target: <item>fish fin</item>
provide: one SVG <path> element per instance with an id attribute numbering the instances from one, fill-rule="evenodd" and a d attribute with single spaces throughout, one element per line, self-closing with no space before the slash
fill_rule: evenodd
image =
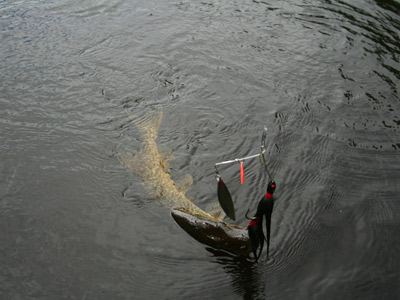
<path id="1" fill-rule="evenodd" d="M 158 151 L 162 159 L 165 163 L 165 164 L 170 165 L 170 163 L 174 157 L 174 155 L 173 151 L 164 146 L 158 146 Z"/>
<path id="2" fill-rule="evenodd" d="M 220 221 L 223 221 L 226 215 L 222 209 L 221 208 L 218 202 L 214 202 L 209 204 L 208 204 L 205 210 L 206 212 L 212 216 Z"/>
<path id="3" fill-rule="evenodd" d="M 220 221 L 224 221 L 223 220 L 225 216 L 225 213 L 221 210 L 213 214 L 213 218 L 214 217 Z"/>
<path id="4" fill-rule="evenodd" d="M 190 174 L 186 174 L 184 178 L 181 179 L 176 181 L 175 184 L 175 185 L 178 190 L 179 191 L 185 193 L 190 187 L 193 183 L 193 179 L 191 175 Z"/>
<path id="5" fill-rule="evenodd" d="M 160 107 L 155 111 L 147 113 L 144 117 L 140 118 L 133 116 L 131 116 L 131 122 L 133 122 L 140 130 L 144 136 L 148 136 L 155 140 L 157 138 L 159 130 L 162 120 L 163 116 L 163 112 L 162 107 Z"/>
<path id="6" fill-rule="evenodd" d="M 135 165 L 137 164 L 136 159 L 136 155 L 130 152 L 122 152 L 117 155 L 117 158 L 121 164 L 128 168 L 129 170 L 134 171 L 136 170 Z"/>

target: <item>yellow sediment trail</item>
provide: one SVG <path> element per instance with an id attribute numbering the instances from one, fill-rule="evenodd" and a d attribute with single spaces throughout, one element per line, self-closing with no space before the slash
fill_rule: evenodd
<path id="1" fill-rule="evenodd" d="M 214 210 L 213 215 L 205 212 L 186 197 L 185 193 L 188 188 L 192 185 L 193 181 L 192 177 L 188 173 L 181 182 L 177 184 L 171 177 L 169 164 L 172 158 L 172 154 L 167 156 L 161 155 L 156 141 L 161 123 L 163 114 L 161 108 L 157 112 L 151 113 L 141 120 L 132 120 L 139 130 L 145 146 L 137 154 L 133 154 L 126 152 L 119 154 L 118 159 L 124 165 L 133 173 L 141 177 L 148 193 L 161 204 L 169 209 L 181 207 L 194 214 L 199 214 L 217 221 L 221 221 L 225 215 L 221 209 L 217 209 L 217 202 L 214 203 Z"/>

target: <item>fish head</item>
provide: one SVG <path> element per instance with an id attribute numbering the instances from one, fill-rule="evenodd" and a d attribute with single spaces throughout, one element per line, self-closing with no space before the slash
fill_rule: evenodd
<path id="1" fill-rule="evenodd" d="M 215 249 L 223 250 L 236 255 L 248 255 L 251 251 L 251 243 L 246 229 L 239 226 L 237 226 L 221 221 L 214 217 L 205 213 L 193 211 L 185 208 L 175 208 L 171 210 L 171 214 L 176 223 L 194 239 Z"/>

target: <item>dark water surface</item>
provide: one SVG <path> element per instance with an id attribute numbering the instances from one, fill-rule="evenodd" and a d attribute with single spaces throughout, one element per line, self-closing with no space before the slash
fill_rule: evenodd
<path id="1" fill-rule="evenodd" d="M 400 134 L 400 2 L 347 0 L 235 1 L 117 0 L 81 1 L 0 1 L 0 299 L 400 299 Z M 131 121 L 159 109 L 165 112 L 158 139 L 159 147 L 174 153 L 171 175 L 176 180 L 189 173 L 195 181 L 188 193 L 203 210 L 216 196 L 214 162 L 258 153 L 262 128 L 267 125 L 269 168 L 278 184 L 276 204 L 272 220 L 272 241 L 269 261 L 264 254 L 258 263 L 208 251 L 175 224 L 168 211 L 146 193 L 141 179 L 128 171 L 116 158 L 123 150 L 138 151 L 142 144 L 138 130 Z M 249 207 L 254 210 L 265 189 L 265 176 L 256 160 L 245 164 L 246 183 L 240 187 L 238 165 L 225 168 L 223 175 L 234 197 L 238 225 L 246 226 L 245 212 Z"/>

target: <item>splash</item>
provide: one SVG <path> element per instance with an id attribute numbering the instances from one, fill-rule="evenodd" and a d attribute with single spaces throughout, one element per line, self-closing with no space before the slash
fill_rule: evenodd
<path id="1" fill-rule="evenodd" d="M 132 121 L 140 131 L 141 137 L 144 143 L 144 147 L 136 154 L 132 154 L 127 152 L 123 153 L 118 156 L 119 161 L 129 169 L 133 173 L 140 176 L 148 193 L 161 204 L 169 209 L 176 208 L 184 208 L 194 214 L 199 214 L 217 221 L 223 220 L 224 215 L 220 209 L 215 209 L 215 205 L 210 206 L 214 208 L 212 214 L 207 213 L 200 208 L 187 198 L 185 194 L 187 190 L 193 183 L 193 178 L 188 174 L 181 180 L 176 182 L 172 179 L 171 174 L 170 161 L 174 158 L 171 153 L 166 155 L 161 153 L 157 144 L 158 132 L 162 121 L 163 113 L 160 108 L 158 111 L 147 115 L 144 119 Z"/>

